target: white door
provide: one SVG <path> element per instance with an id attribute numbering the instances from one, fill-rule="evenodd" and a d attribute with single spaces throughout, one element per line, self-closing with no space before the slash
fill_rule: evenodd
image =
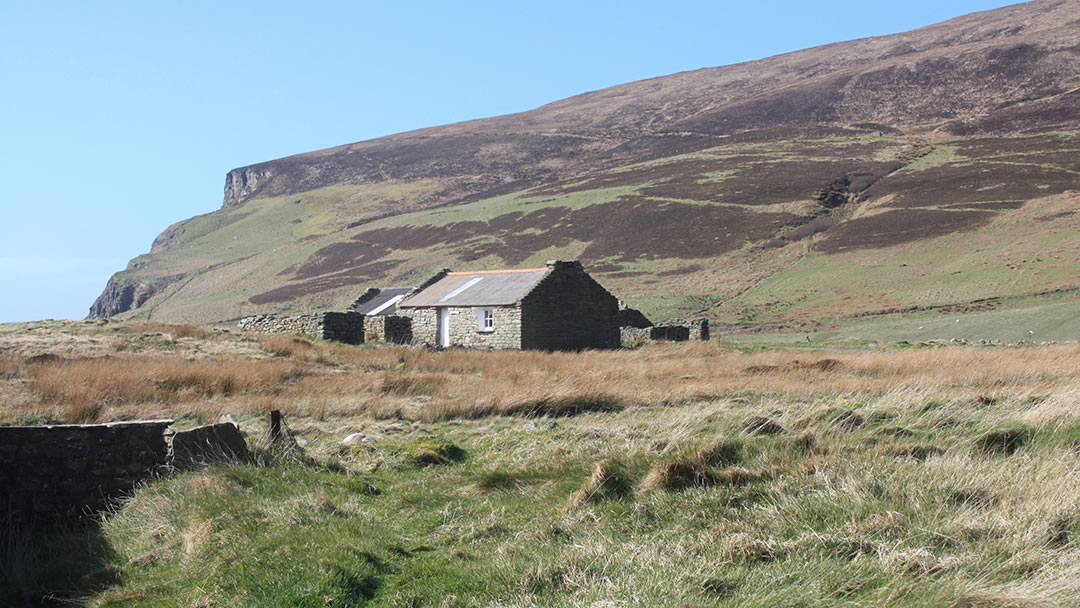
<path id="1" fill-rule="evenodd" d="M 448 308 L 443 307 L 438 309 L 439 313 L 438 331 L 439 335 L 439 347 L 450 347 L 450 334 L 449 330 L 450 312 Z"/>

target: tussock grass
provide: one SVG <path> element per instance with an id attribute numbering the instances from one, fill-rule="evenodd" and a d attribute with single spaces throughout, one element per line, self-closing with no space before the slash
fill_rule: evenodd
<path id="1" fill-rule="evenodd" d="M 1029 442 L 1033 433 L 1027 428 L 1004 428 L 989 432 L 982 436 L 975 442 L 975 446 L 978 451 L 989 454 L 1012 454 Z"/>
<path id="2" fill-rule="evenodd" d="M 650 468 L 639 489 L 643 494 L 659 490 L 679 491 L 695 487 L 705 487 L 718 485 L 737 486 L 769 479 L 775 475 L 776 471 L 752 472 L 744 468 L 733 465 L 742 458 L 742 444 L 737 441 L 721 440 L 712 443 L 694 452 L 656 461 Z"/>
<path id="3" fill-rule="evenodd" d="M 356 449 L 340 449 L 333 433 L 312 434 L 307 457 L 254 458 L 253 464 L 224 466 L 154 482 L 105 523 L 102 531 L 116 553 L 107 563 L 116 572 L 110 584 L 92 591 L 89 606 L 147 603 L 245 605 L 255 590 L 276 605 L 303 602 L 294 592 L 302 588 L 334 603 L 380 606 L 425 605 L 429 598 L 458 598 L 445 605 L 593 605 L 605 602 L 655 606 L 719 605 L 993 605 L 1023 598 L 1032 606 L 1069 605 L 1080 598 L 1080 588 L 1058 578 L 1077 571 L 1080 474 L 1052 426 L 1032 424 L 1033 440 L 1012 454 L 987 454 L 971 448 L 977 439 L 1023 415 L 1005 402 L 974 413 L 953 402 L 940 406 L 963 422 L 989 415 L 991 422 L 946 426 L 918 444 L 875 432 L 890 425 L 919 430 L 941 411 L 921 412 L 922 399 L 886 418 L 866 415 L 881 404 L 866 400 L 864 428 L 838 433 L 824 417 L 799 434 L 742 436 L 739 426 L 751 411 L 777 412 L 782 401 L 719 401 L 688 407 L 655 406 L 615 412 L 587 412 L 550 428 L 507 417 L 414 424 L 365 420 L 370 433 L 388 435 Z M 459 446 L 468 458 L 429 467 L 412 460 L 412 452 L 427 442 Z M 801 419 L 822 409 L 817 402 L 787 402 L 782 418 Z M 949 447 L 922 459 L 900 454 L 906 445 Z M 660 439 L 675 447 L 657 453 L 652 446 Z M 198 584 L 209 577 L 218 582 L 214 588 Z M 796 449 L 794 442 L 812 443 L 813 449 Z"/>
<path id="4" fill-rule="evenodd" d="M 621 499 L 630 495 L 633 491 L 633 485 L 626 472 L 623 464 L 616 460 L 601 460 L 596 463 L 589 478 L 580 489 L 571 494 L 567 509 L 573 509 L 587 503 L 610 499 Z"/>

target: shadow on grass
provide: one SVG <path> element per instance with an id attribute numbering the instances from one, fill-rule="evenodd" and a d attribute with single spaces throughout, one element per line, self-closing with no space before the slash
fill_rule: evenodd
<path id="1" fill-rule="evenodd" d="M 34 521 L 10 511 L 0 517 L 0 606 L 62 606 L 81 605 L 84 598 L 119 582 L 119 572 L 115 565 L 115 553 L 103 535 L 97 522 L 68 523 Z"/>

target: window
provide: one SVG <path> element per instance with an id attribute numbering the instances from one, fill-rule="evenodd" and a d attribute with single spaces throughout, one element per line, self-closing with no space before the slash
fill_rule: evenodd
<path id="1" fill-rule="evenodd" d="M 476 308 L 477 327 L 478 331 L 487 332 L 494 331 L 494 312 L 493 308 Z"/>

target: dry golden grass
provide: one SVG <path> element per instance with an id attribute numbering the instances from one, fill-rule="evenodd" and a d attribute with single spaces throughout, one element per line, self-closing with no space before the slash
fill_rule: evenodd
<path id="1" fill-rule="evenodd" d="M 306 373 L 301 367 L 289 362 L 236 359 L 219 360 L 209 359 L 193 361 L 169 356 L 118 356 L 96 359 L 58 360 L 24 367 L 26 378 L 25 386 L 46 405 L 56 406 L 58 418 L 73 422 L 89 422 L 97 420 L 108 410 L 124 415 L 143 416 L 148 405 L 155 409 L 175 403 L 209 400 L 250 393 L 266 395 L 277 394 L 292 381 Z"/>
<path id="2" fill-rule="evenodd" d="M 426 422 L 497 415 L 569 415 L 592 411 L 614 411 L 637 406 L 683 404 L 720 398 L 796 400 L 843 399 L 873 400 L 880 408 L 906 408 L 939 398 L 979 409 L 1002 399 L 1026 403 L 1025 416 L 1037 422 L 1075 417 L 1071 404 L 1080 392 L 1080 346 L 1068 345 L 1021 349 L 950 348 L 896 352 L 815 354 L 802 351 L 773 351 L 745 354 L 708 343 L 652 344 L 636 350 L 571 353 L 442 351 L 403 347 L 361 348 L 313 343 L 294 337 L 262 337 L 255 340 L 178 326 L 139 324 L 107 337 L 116 341 L 121 333 L 133 340 L 151 330 L 188 335 L 182 349 L 174 345 L 147 354 L 126 352 L 114 346 L 110 356 L 96 356 L 95 339 L 72 341 L 95 354 L 84 358 L 68 344 L 55 359 L 38 347 L 32 357 L 0 340 L 0 354 L 0 397 L 5 397 L 0 419 L 43 414 L 66 421 L 188 415 L 209 417 L 223 411 L 241 413 L 280 409 L 289 414 L 316 418 L 367 413 L 379 418 L 406 417 Z"/>
<path id="3" fill-rule="evenodd" d="M 213 338 L 214 334 L 213 332 L 204 328 L 188 324 L 179 324 L 148 322 L 132 322 L 121 327 L 120 331 L 131 334 L 153 334 L 158 333 L 168 335 L 174 338 L 184 338 L 209 339 Z"/>
<path id="4" fill-rule="evenodd" d="M 258 338 L 258 343 L 261 348 L 272 355 L 282 357 L 291 357 L 295 356 L 303 358 L 316 350 L 312 342 L 297 336 L 262 336 Z"/>

